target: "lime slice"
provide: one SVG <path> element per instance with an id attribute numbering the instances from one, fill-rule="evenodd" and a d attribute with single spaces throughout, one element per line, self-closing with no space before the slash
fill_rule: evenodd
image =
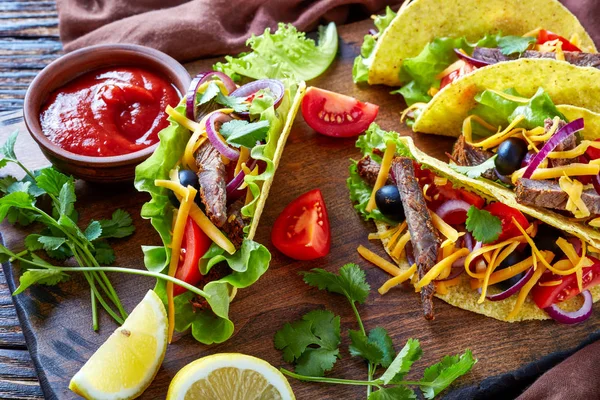
<path id="1" fill-rule="evenodd" d="M 122 326 L 116 329 L 106 341 L 74 376 L 68 388 L 86 399 L 103 400 L 135 399 L 147 388 L 154 378 L 163 360 L 167 345 L 167 316 L 163 303 L 154 291 L 149 291 L 141 302 L 135 307 Z"/>
<path id="2" fill-rule="evenodd" d="M 265 361 L 255 357 L 236 353 L 223 353 L 204 357 L 189 364 L 179 371 L 171 382 L 167 396 L 167 400 L 251 400 L 291 400 L 296 399 L 285 376 L 275 368 Z"/>

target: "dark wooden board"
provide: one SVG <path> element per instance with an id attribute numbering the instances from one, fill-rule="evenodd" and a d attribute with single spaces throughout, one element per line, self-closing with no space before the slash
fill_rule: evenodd
<path id="1" fill-rule="evenodd" d="M 345 182 L 350 158 L 359 158 L 352 139 L 336 140 L 315 134 L 299 116 L 295 124 L 280 165 L 255 239 L 270 248 L 273 258 L 270 269 L 254 286 L 240 291 L 229 312 L 237 327 L 230 341 L 219 345 L 205 346 L 195 342 L 191 335 L 178 335 L 171 346 L 156 379 L 142 397 L 147 399 L 164 398 L 170 380 L 182 366 L 200 357 L 219 352 L 241 352 L 261 357 L 276 366 L 284 366 L 280 352 L 274 349 L 272 339 L 274 334 L 285 322 L 294 320 L 310 310 L 326 308 L 341 315 L 343 331 L 357 328 L 352 312 L 343 298 L 319 291 L 304 284 L 298 273 L 318 266 L 334 272 L 345 263 L 356 262 L 366 269 L 369 281 L 375 289 L 388 278 L 384 273 L 361 259 L 355 250 L 360 243 L 384 256 L 381 246 L 367 241 L 367 234 L 374 230 L 373 224 L 362 221 L 355 213 L 349 200 Z M 549 321 L 509 324 L 454 308 L 439 300 L 435 300 L 437 319 L 431 323 L 423 319 L 418 297 L 413 293 L 394 290 L 382 298 L 374 289 L 366 303 L 359 308 L 367 329 L 382 326 L 388 329 L 398 349 L 409 338 L 419 338 L 426 353 L 414 369 L 419 375 L 424 365 L 438 361 L 443 355 L 471 348 L 479 361 L 471 373 L 458 381 L 457 385 L 476 383 L 487 377 L 515 369 L 548 353 L 573 347 L 600 327 L 598 315 L 575 327 L 565 327 Z M 116 327 L 103 313 L 100 333 L 91 331 L 88 288 L 79 277 L 58 287 L 35 287 L 14 299 L 22 325 L 46 398 L 70 399 L 75 397 L 67 388 L 69 379 Z M 279 254 L 270 243 L 270 228 L 283 207 L 299 195 L 313 188 L 320 188 L 324 194 L 332 229 L 332 251 L 326 258 L 310 262 L 293 261 Z M 139 208 L 147 198 L 129 186 L 95 186 L 80 181 L 77 186 L 78 202 L 82 222 L 105 216 L 117 208 L 124 208 L 132 214 L 137 231 L 132 237 L 115 243 L 118 266 L 143 269 L 140 244 L 159 244 L 158 236 L 147 221 L 139 219 Z M 340 28 L 341 41 L 339 57 L 327 73 L 314 81 L 314 85 L 354 96 L 381 105 L 377 121 L 385 128 L 411 135 L 410 131 L 399 123 L 400 104 L 397 97 L 388 95 L 389 88 L 356 87 L 351 80 L 352 61 L 371 22 L 364 21 Z M 291 383 L 298 398 L 364 398 L 365 388 L 301 383 L 292 379 Z M 154 283 L 149 279 L 112 275 L 113 281 L 127 309 L 131 310 Z M 366 365 L 349 357 L 345 339 L 342 348 L 343 358 L 330 374 L 340 377 L 366 379 Z M 19 138 L 17 152 L 29 167 L 39 167 L 43 161 L 37 148 L 19 124 L 24 134 Z M 415 134 L 416 145 L 440 158 L 450 148 L 451 139 Z M 20 250 L 25 232 L 3 224 L 1 229 L 8 247 Z M 16 269 L 6 268 L 9 289 L 14 290 Z M 190 71 L 195 72 L 209 65 L 209 60 L 188 65 Z M 15 129 L 1 128 L 0 141 Z"/>

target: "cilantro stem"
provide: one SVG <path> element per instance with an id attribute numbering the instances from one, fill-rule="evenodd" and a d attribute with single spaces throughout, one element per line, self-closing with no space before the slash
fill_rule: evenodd
<path id="1" fill-rule="evenodd" d="M 94 292 L 90 289 L 90 295 L 92 307 L 92 311 L 93 331 L 97 331 L 99 327 L 98 322 L 97 306 Z"/>
<path id="2" fill-rule="evenodd" d="M 372 364 L 374 363 L 369 362 L 368 365 L 368 381 L 372 381 L 375 370 L 375 365 Z M 367 387 L 367 399 L 371 393 L 372 389 L 372 387 L 373 386 L 369 385 Z"/>
<path id="3" fill-rule="evenodd" d="M 99 292 L 94 282 L 93 276 L 88 279 L 89 285 L 94 292 L 98 300 L 110 316 L 118 323 L 122 325 L 124 321 L 120 317 L 119 315 L 115 313 L 112 309 L 106 302 L 102 296 Z M 94 268 L 89 268 L 88 271 L 93 271 Z M 89 274 L 83 274 L 87 276 Z M 80 269 L 78 268 L 72 268 L 75 269 Z"/>
<path id="4" fill-rule="evenodd" d="M 302 381 L 313 382 L 318 382 L 335 384 L 356 385 L 361 386 L 378 385 L 383 383 L 379 380 L 364 381 L 360 380 L 352 380 L 336 378 L 320 377 L 307 376 L 303 375 L 297 374 L 284 368 L 280 368 L 280 372 L 288 376 Z"/>
<path id="5" fill-rule="evenodd" d="M 356 318 L 359 325 L 359 327 L 362 333 L 366 336 L 366 332 L 361 318 L 357 309 L 354 301 L 350 300 L 350 298 L 348 298 Z"/>

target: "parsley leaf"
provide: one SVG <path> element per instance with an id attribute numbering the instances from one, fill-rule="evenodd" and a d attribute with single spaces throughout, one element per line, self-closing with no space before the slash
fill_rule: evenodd
<path id="1" fill-rule="evenodd" d="M 63 282 L 69 279 L 69 275 L 59 270 L 53 269 L 30 269 L 23 273 L 20 278 L 19 286 L 12 295 L 17 295 L 21 293 L 29 287 L 34 284 L 55 285 L 61 282 Z"/>
<path id="2" fill-rule="evenodd" d="M 423 379 L 419 382 L 428 384 L 420 387 L 425 398 L 432 399 L 443 390 L 447 387 L 455 380 L 469 371 L 477 361 L 472 355 L 471 351 L 467 349 L 463 355 L 445 356 L 442 361 L 429 367 L 425 370 Z"/>
<path id="3" fill-rule="evenodd" d="M 74 204 L 76 199 L 74 185 L 72 181 L 66 181 L 63 185 L 59 193 L 58 199 L 59 207 L 59 211 L 61 215 L 69 216 L 73 213 L 74 209 Z"/>
<path id="4" fill-rule="evenodd" d="M 349 347 L 349 351 L 352 356 L 359 356 L 373 364 L 381 364 L 382 360 L 384 356 L 383 351 L 379 348 L 378 344 L 370 342 L 369 338 L 360 331 L 354 330 L 349 330 L 349 335 L 351 342 Z"/>
<path id="5" fill-rule="evenodd" d="M 319 268 L 312 269 L 311 272 L 303 272 L 305 282 L 311 286 L 317 287 L 321 290 L 326 290 L 330 292 L 344 295 L 351 303 L 356 302 L 363 304 L 368 296 L 370 288 L 369 284 L 365 281 L 365 273 L 358 265 L 350 263 L 343 266 L 339 271 L 339 275 L 324 270 Z"/>
<path id="6" fill-rule="evenodd" d="M 530 46 L 536 42 L 536 37 L 510 36 L 505 36 L 498 39 L 498 46 L 500 49 L 502 54 L 507 55 L 511 55 L 516 53 L 520 54 L 527 50 Z"/>
<path id="7" fill-rule="evenodd" d="M 242 120 L 233 120 L 223 124 L 220 129 L 219 133 L 225 138 L 228 143 L 236 147 L 243 146 L 249 148 L 253 148 L 260 141 L 265 139 L 269 130 L 270 124 L 268 120 L 263 120 L 256 122 L 250 122 Z"/>
<path id="8" fill-rule="evenodd" d="M 380 378 L 385 384 L 400 382 L 404 376 L 408 373 L 413 363 L 420 359 L 422 352 L 419 341 L 415 339 L 409 339 L 403 348 Z"/>
<path id="9" fill-rule="evenodd" d="M 482 210 L 472 205 L 467 212 L 466 229 L 471 232 L 475 240 L 479 241 L 485 244 L 490 243 L 498 239 L 499 236 L 502 231 L 502 224 L 500 219 L 489 212 L 485 210 Z"/>
<path id="10" fill-rule="evenodd" d="M 66 241 L 67 240 L 63 237 L 45 236 L 40 236 L 37 238 L 38 242 L 42 244 L 44 249 L 45 250 L 49 251 L 53 251 L 59 249 Z"/>
<path id="11" fill-rule="evenodd" d="M 385 388 L 381 389 L 374 392 L 369 395 L 368 400 L 413 400 L 417 398 L 415 392 L 411 389 L 405 386 L 395 386 L 397 387 Z"/>
<path id="12" fill-rule="evenodd" d="M 283 328 L 275 334 L 275 347 L 283 352 L 284 359 L 288 362 L 296 362 L 296 373 L 313 376 L 323 376 L 325 372 L 331 369 L 339 356 L 340 334 L 340 317 L 328 311 L 314 310 L 304 315 L 301 320 L 285 324 Z"/>
<path id="13" fill-rule="evenodd" d="M 107 242 L 103 241 L 97 241 L 93 244 L 95 248 L 94 257 L 100 265 L 109 265 L 114 263 L 116 259 L 115 255 L 113 250 Z"/>
<path id="14" fill-rule="evenodd" d="M 28 250 L 33 251 L 41 250 L 43 247 L 43 245 L 38 239 L 42 236 L 38 234 L 31 234 L 26 237 L 25 241 L 25 245 Z"/>
<path id="15" fill-rule="evenodd" d="M 84 234 L 89 241 L 91 242 L 97 239 L 101 236 L 102 232 L 102 228 L 100 223 L 98 221 L 92 220 L 87 227 L 84 232 Z"/>
<path id="16" fill-rule="evenodd" d="M 63 186 L 68 182 L 73 182 L 73 178 L 65 175 L 61 173 L 50 167 L 43 169 L 39 172 L 39 176 L 36 178 L 37 186 L 41 189 L 47 193 L 52 195 L 58 197 Z"/>
<path id="17" fill-rule="evenodd" d="M 369 331 L 368 339 L 370 343 L 376 344 L 382 353 L 382 357 L 378 363 L 375 363 L 385 367 L 383 368 L 388 368 L 392 362 L 395 356 L 395 352 L 392 340 L 389 335 L 387 331 L 382 327 L 377 327 Z"/>
<path id="18" fill-rule="evenodd" d="M 100 238 L 122 238 L 131 235 L 135 230 L 135 228 L 132 224 L 132 219 L 128 212 L 121 209 L 114 211 L 110 220 L 104 219 L 100 220 L 99 222 L 102 232 Z"/>
<path id="19" fill-rule="evenodd" d="M 449 167 L 458 172 L 470 178 L 475 179 L 479 178 L 483 174 L 490 169 L 495 168 L 495 160 L 497 156 L 496 154 L 490 158 L 482 163 L 478 165 L 470 166 L 462 166 L 454 164 L 449 164 Z"/>
<path id="20" fill-rule="evenodd" d="M 210 82 L 203 93 L 197 93 L 197 105 L 199 106 L 207 103 L 215 98 L 220 91 L 220 90 L 219 86 L 215 83 L 214 82 Z"/>
<path id="21" fill-rule="evenodd" d="M 7 162 L 17 162 L 17 158 L 14 149 L 16 142 L 18 134 L 18 130 L 9 135 L 9 136 L 4 144 L 0 148 L 0 156 L 2 156 L 2 159 L 0 159 L 0 167 L 5 166 Z"/>

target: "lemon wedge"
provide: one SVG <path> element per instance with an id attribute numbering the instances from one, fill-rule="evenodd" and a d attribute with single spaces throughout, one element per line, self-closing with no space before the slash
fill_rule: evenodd
<path id="1" fill-rule="evenodd" d="M 223 400 L 293 400 L 295 397 L 287 380 L 283 374 L 267 362 L 258 358 L 238 353 L 223 353 L 204 357 L 189 364 L 179 371 L 173 379 L 168 390 L 167 400 L 198 400 L 202 399 Z"/>
<path id="2" fill-rule="evenodd" d="M 87 399 L 102 400 L 110 400 L 133 399 L 137 397 L 147 388 L 154 378 L 163 360 L 167 345 L 167 316 L 163 303 L 154 291 L 149 291 L 144 298 L 134 309 L 121 327 L 117 328 L 101 347 L 97 350 L 71 380 L 69 387 L 74 392 Z"/>

